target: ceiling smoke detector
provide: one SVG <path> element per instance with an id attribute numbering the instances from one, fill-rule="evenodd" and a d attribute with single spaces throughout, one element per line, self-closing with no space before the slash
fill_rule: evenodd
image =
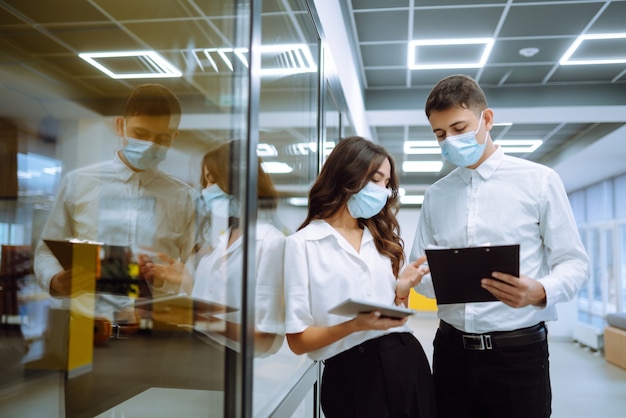
<path id="1" fill-rule="evenodd" d="M 539 49 L 535 47 L 529 47 L 527 48 L 523 48 L 518 51 L 519 54 L 527 58 L 533 57 L 535 55 L 539 52 Z"/>

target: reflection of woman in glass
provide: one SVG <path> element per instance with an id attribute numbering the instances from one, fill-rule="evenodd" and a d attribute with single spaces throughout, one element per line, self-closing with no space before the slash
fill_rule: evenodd
<path id="1" fill-rule="evenodd" d="M 207 152 L 204 156 L 201 165 L 200 183 L 202 187 L 199 208 L 199 236 L 197 240 L 197 252 L 200 256 L 212 250 L 212 246 L 217 240 L 219 236 L 225 233 L 228 228 L 229 223 L 228 219 L 231 212 L 238 217 L 238 209 L 232 196 L 226 194 L 223 190 L 229 190 L 229 173 L 230 161 L 219 158 L 223 152 L 218 149 Z"/>
<path id="2" fill-rule="evenodd" d="M 229 196 L 230 204 L 228 210 L 230 220 L 228 229 L 218 237 L 216 242 L 212 244 L 213 251 L 201 259 L 196 270 L 192 292 L 194 298 L 220 303 L 237 308 L 241 308 L 242 277 L 243 255 L 244 257 L 242 232 L 239 226 L 239 206 L 236 199 L 230 195 L 231 187 L 229 164 L 233 151 L 233 142 L 223 145 L 205 154 L 203 170 L 209 173 L 223 192 Z M 272 352 L 279 348 L 283 340 L 276 335 L 284 335 L 283 278 L 283 257 L 285 236 L 273 225 L 259 216 L 256 227 L 256 274 L 255 319 L 257 331 L 255 341 L 255 351 L 260 352 Z M 258 161 L 258 183 L 257 192 L 259 209 L 275 209 L 277 202 L 277 192 L 269 175 L 263 169 Z M 229 344 L 239 339 L 239 317 L 242 312 L 238 311 L 223 315 L 226 325 L 223 335 L 225 344 Z"/>
<path id="3" fill-rule="evenodd" d="M 223 344 L 237 350 L 239 345 L 242 285 L 244 258 L 242 230 L 239 225 L 239 205 L 236 198 L 231 195 L 230 167 L 233 156 L 233 142 L 228 142 L 210 151 L 204 156 L 202 170 L 208 180 L 220 188 L 211 192 L 213 199 L 204 200 L 216 213 L 209 213 L 212 233 L 217 226 L 223 231 L 204 247 L 210 249 L 204 252 L 198 262 L 193 278 L 184 274 L 185 270 L 171 260 L 163 265 L 151 265 L 155 276 L 171 282 L 182 284 L 185 291 L 194 298 L 234 308 L 233 312 L 213 315 L 203 323 L 196 322 L 196 328 Z M 258 355 L 275 352 L 281 345 L 284 338 L 283 261 L 285 236 L 273 225 L 260 216 L 256 225 L 256 254 L 255 319 L 256 326 L 255 350 Z M 258 209 L 275 209 L 277 202 L 277 192 L 269 175 L 263 170 L 259 160 L 258 167 Z M 210 205 L 219 199 L 219 205 Z"/>
<path id="4" fill-rule="evenodd" d="M 325 364 L 321 390 L 321 404 L 326 417 L 434 417 L 434 393 L 429 363 L 421 346 L 406 323 L 407 319 L 382 318 L 379 312 L 361 313 L 351 319 L 326 312 L 349 297 L 385 304 L 406 304 L 410 288 L 419 282 L 428 269 L 420 266 L 425 260 L 424 256 L 400 272 L 405 258 L 395 213 L 398 202 L 397 190 L 398 182 L 392 157 L 381 147 L 360 137 L 342 139 L 330 154 L 310 192 L 308 215 L 298 232 L 288 237 L 285 247 L 286 333 L 290 348 L 297 354 L 307 353 L 313 360 L 323 360 Z"/>

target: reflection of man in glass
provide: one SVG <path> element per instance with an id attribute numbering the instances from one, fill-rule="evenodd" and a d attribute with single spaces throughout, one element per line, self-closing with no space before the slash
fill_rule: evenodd
<path id="1" fill-rule="evenodd" d="M 69 173 L 64 178 L 48 220 L 42 233 L 43 239 L 62 240 L 69 238 L 96 241 L 110 245 L 152 249 L 184 262 L 191 251 L 194 227 L 194 202 L 191 187 L 161 171 L 156 166 L 165 159 L 167 151 L 177 136 L 181 113 L 180 102 L 170 90 L 163 86 L 155 84 L 146 84 L 135 87 L 127 99 L 123 116 L 116 118 L 116 132 L 122 139 L 122 145 L 112 160 L 85 167 Z M 71 271 L 63 269 L 44 243 L 40 242 L 36 249 L 35 272 L 40 285 L 53 296 L 61 297 L 70 295 L 72 279 L 78 280 L 78 272 L 73 276 Z M 102 295 L 96 305 L 97 314 L 110 319 L 121 306 L 119 297 L 111 299 L 109 304 L 101 304 Z"/>

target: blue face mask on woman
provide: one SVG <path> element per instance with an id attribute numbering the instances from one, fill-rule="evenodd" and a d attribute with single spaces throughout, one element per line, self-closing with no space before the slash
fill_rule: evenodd
<path id="1" fill-rule="evenodd" d="M 219 199 L 226 199 L 229 197 L 221 189 L 217 184 L 213 184 L 203 189 L 202 189 L 201 193 L 205 204 L 208 208 L 214 200 Z"/>
<path id="2" fill-rule="evenodd" d="M 460 167 L 465 167 L 474 165 L 480 159 L 484 152 L 486 145 L 486 133 L 485 140 L 482 144 L 477 143 L 476 134 L 480 129 L 482 122 L 483 112 L 481 112 L 479 125 L 475 131 L 447 137 L 445 140 L 438 142 L 441 148 L 442 156 L 447 160 L 453 164 Z"/>
<path id="3" fill-rule="evenodd" d="M 368 219 L 378 214 L 383 208 L 387 202 L 389 195 L 389 189 L 380 186 L 372 182 L 368 182 L 359 192 L 351 196 L 347 203 L 348 209 L 352 217 L 359 218 Z"/>
<path id="4" fill-rule="evenodd" d="M 218 212 L 221 210 L 225 211 L 225 208 L 228 208 L 228 215 L 225 213 L 216 213 L 216 215 L 221 216 L 239 217 L 239 210 L 240 210 L 238 201 L 232 195 L 226 194 L 217 184 L 213 184 L 201 190 L 201 194 L 207 211 Z M 225 203 L 225 205 L 220 205 L 219 202 Z"/>

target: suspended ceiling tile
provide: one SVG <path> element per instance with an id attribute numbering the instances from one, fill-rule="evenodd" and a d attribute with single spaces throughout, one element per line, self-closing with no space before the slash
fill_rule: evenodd
<path id="1" fill-rule="evenodd" d="M 468 8 L 462 8 L 418 10 L 414 12 L 414 18 L 412 39 L 439 39 L 462 38 L 483 38 L 492 36 L 496 28 L 503 9 L 502 7 L 494 7 L 476 8 L 470 7 Z"/>
<path id="2" fill-rule="evenodd" d="M 26 22 L 31 21 L 43 24 L 56 23 L 83 22 L 96 22 L 109 20 L 103 14 L 91 5 L 88 1 L 66 0 L 43 1 L 29 0 L 4 0 L 5 5 L 0 6 L 8 9 Z M 123 3 L 127 5 L 133 2 L 128 1 Z"/>
<path id="3" fill-rule="evenodd" d="M 602 5 L 598 3 L 569 3 L 565 6 L 553 3 L 542 4 L 537 2 L 532 4 L 511 7 L 499 35 L 501 37 L 527 37 L 552 36 L 576 36 L 581 32 L 600 9 Z"/>
<path id="4" fill-rule="evenodd" d="M 402 87 L 406 86 L 406 78 L 407 70 L 365 70 L 367 85 L 369 88 L 384 87 Z"/>
<path id="5" fill-rule="evenodd" d="M 407 11 L 380 11 L 376 13 L 355 13 L 354 17 L 356 24 L 356 28 L 360 42 L 378 42 L 401 41 L 405 41 L 407 37 L 409 20 Z M 386 28 L 383 30 L 380 28 Z"/>

